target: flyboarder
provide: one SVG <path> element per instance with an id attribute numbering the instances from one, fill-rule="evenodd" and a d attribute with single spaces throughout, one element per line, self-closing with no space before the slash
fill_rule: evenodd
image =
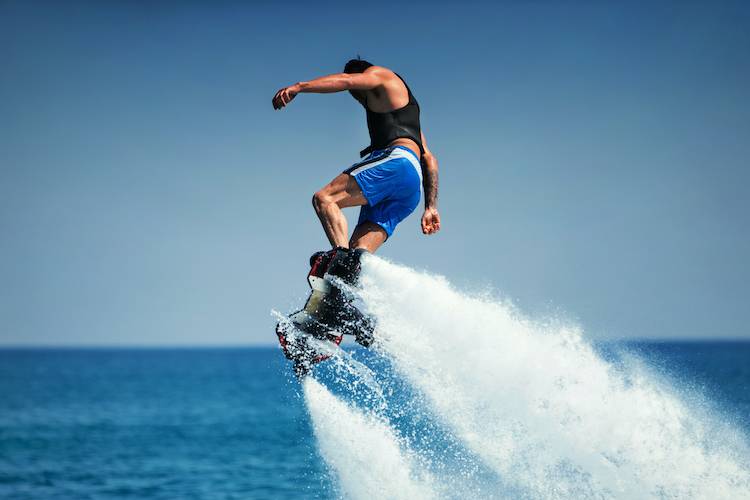
<path id="1" fill-rule="evenodd" d="M 422 232 L 427 235 L 436 233 L 441 227 L 437 205 L 438 183 L 438 162 L 428 148 L 420 125 L 419 104 L 402 78 L 388 68 L 376 66 L 359 58 L 347 62 L 343 72 L 297 83 L 280 89 L 273 98 L 274 109 L 283 109 L 300 93 L 329 93 L 347 91 L 365 108 L 371 144 L 360 153 L 361 160 L 345 170 L 313 195 L 313 205 L 332 247 L 331 251 L 315 253 L 311 258 L 308 282 L 312 291 L 303 309 L 278 322 L 276 332 L 285 355 L 294 362 L 294 371 L 300 379 L 308 373 L 313 365 L 329 357 L 332 347 L 339 345 L 344 334 L 353 335 L 360 344 L 368 348 L 374 340 L 375 321 L 356 307 L 345 288 L 357 285 L 361 255 L 365 252 L 374 253 L 393 233 L 397 225 L 415 210 L 419 203 L 422 187 L 425 195 L 425 206 L 421 221 Z M 341 209 L 360 205 L 359 220 L 351 236 Z"/>
<path id="2" fill-rule="evenodd" d="M 347 91 L 365 108 L 371 144 L 360 153 L 361 160 L 345 170 L 313 195 L 313 205 L 329 241 L 334 248 L 361 248 L 373 253 L 392 235 L 397 225 L 419 206 L 421 184 L 424 189 L 424 212 L 421 219 L 421 230 L 427 236 L 440 230 L 441 224 L 437 206 L 438 184 L 438 161 L 429 149 L 420 125 L 420 110 L 418 102 L 403 79 L 391 70 L 359 59 L 347 61 L 343 72 L 297 83 L 280 89 L 273 98 L 273 107 L 278 110 L 286 106 L 300 93 L 330 93 Z M 347 221 L 341 208 L 361 206 L 358 224 L 349 239 Z"/>

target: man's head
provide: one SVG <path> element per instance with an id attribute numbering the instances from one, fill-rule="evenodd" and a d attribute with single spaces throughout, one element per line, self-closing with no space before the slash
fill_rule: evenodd
<path id="1" fill-rule="evenodd" d="M 347 62 L 344 68 L 344 73 L 350 74 L 357 73 L 361 73 L 370 67 L 374 65 L 369 62 L 358 58 L 356 59 L 352 59 Z"/>
<path id="2" fill-rule="evenodd" d="M 358 58 L 356 59 L 352 59 L 347 62 L 344 68 L 344 73 L 351 74 L 358 73 L 362 73 L 369 67 L 374 66 L 369 62 Z M 364 91 L 356 90 L 350 90 L 349 92 L 357 101 L 366 106 L 366 94 Z"/>

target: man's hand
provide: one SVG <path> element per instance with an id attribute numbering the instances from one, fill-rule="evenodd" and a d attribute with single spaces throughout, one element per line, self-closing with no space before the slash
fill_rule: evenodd
<path id="1" fill-rule="evenodd" d="M 293 100 L 295 96 L 299 93 L 299 89 L 297 84 L 280 89 L 277 93 L 276 93 L 272 101 L 274 109 L 278 110 L 284 107 Z"/>
<path id="2" fill-rule="evenodd" d="M 421 220 L 421 224 L 422 232 L 426 235 L 433 234 L 440 230 L 441 225 L 440 222 L 440 217 L 438 212 L 436 208 L 426 208 L 423 215 Z"/>

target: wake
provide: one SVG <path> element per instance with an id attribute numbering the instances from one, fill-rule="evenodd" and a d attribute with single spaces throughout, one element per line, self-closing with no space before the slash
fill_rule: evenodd
<path id="1" fill-rule="evenodd" d="M 444 278 L 414 271 L 371 256 L 363 261 L 361 298 L 378 320 L 375 349 L 391 370 L 382 380 L 397 377 L 414 392 L 408 398 L 380 388 L 377 406 L 348 399 L 346 388 L 338 398 L 316 380 L 306 379 L 304 392 L 321 454 L 331 469 L 343 496 L 350 498 L 457 498 L 467 494 L 487 498 L 750 498 L 750 467 L 746 438 L 699 404 L 688 404 L 670 384 L 653 374 L 635 358 L 613 362 L 603 359 L 574 327 L 532 321 L 502 301 L 458 293 Z M 437 429 L 445 433 L 453 448 L 430 436 Z M 416 418 L 427 422 L 421 432 L 408 424 Z M 367 385 L 377 385 L 372 376 Z"/>

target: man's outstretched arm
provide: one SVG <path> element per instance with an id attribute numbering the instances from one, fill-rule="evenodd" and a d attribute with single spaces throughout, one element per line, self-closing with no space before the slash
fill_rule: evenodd
<path id="1" fill-rule="evenodd" d="M 438 186 L 438 163 L 437 159 L 428 148 L 424 134 L 422 132 L 421 139 L 424 150 L 421 161 L 423 176 L 423 185 L 425 201 L 425 209 L 421 221 L 422 232 L 427 235 L 436 233 L 441 227 L 440 217 L 437 208 Z"/>
<path id="2" fill-rule="evenodd" d="M 298 93 L 331 93 L 352 90 L 369 90 L 377 87 L 383 83 L 383 76 L 377 68 L 363 73 L 356 73 L 352 74 L 340 73 L 325 76 L 309 81 L 297 83 L 279 90 L 275 95 L 272 101 L 275 109 L 280 109 L 287 105 Z"/>

